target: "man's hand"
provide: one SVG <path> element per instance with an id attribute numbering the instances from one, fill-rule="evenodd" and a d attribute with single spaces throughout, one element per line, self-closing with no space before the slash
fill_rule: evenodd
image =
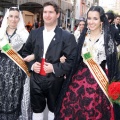
<path id="1" fill-rule="evenodd" d="M 24 61 L 29 62 L 35 59 L 35 58 L 34 54 L 30 54 L 32 55 L 29 55 L 23 59 Z"/>
<path id="2" fill-rule="evenodd" d="M 48 73 L 52 73 L 54 71 L 53 67 L 54 66 L 50 63 L 45 62 L 44 67 L 45 72 Z"/>
<path id="3" fill-rule="evenodd" d="M 33 69 L 35 73 L 39 73 L 40 72 L 41 64 L 39 62 L 35 62 L 33 65 Z"/>
<path id="4" fill-rule="evenodd" d="M 60 58 L 60 62 L 63 63 L 65 62 L 66 58 L 64 55 Z"/>

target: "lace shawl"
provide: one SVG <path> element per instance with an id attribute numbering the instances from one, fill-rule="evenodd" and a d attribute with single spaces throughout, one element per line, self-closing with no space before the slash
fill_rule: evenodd
<path id="1" fill-rule="evenodd" d="M 82 53 L 81 53 L 83 57 L 83 53 L 84 54 L 88 52 L 90 52 L 91 56 L 92 54 L 92 59 L 97 63 L 100 65 L 104 59 L 105 61 L 106 59 L 106 58 L 104 46 L 104 36 L 102 33 L 101 35 L 96 41 L 92 41 L 88 38 L 90 37 L 85 37 L 85 39 L 82 49 Z"/>

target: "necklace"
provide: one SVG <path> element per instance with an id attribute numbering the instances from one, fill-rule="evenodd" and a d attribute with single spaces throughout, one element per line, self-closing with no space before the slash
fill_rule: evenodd
<path id="1" fill-rule="evenodd" d="M 100 39 L 102 35 L 103 37 L 103 34 L 99 34 L 96 38 L 96 40 L 91 39 L 93 40 L 90 39 L 90 35 L 86 36 L 86 39 L 83 45 L 84 54 L 85 53 L 90 52 L 91 55 L 94 59 L 94 55 L 95 55 L 98 48 L 97 49 L 98 45 L 97 43 Z"/>
<path id="2" fill-rule="evenodd" d="M 13 33 L 11 35 L 7 33 L 9 32 L 6 31 L 6 34 L 8 37 L 9 42 L 11 42 L 10 38 L 15 35 L 16 31 L 16 28 Z"/>
<path id="3" fill-rule="evenodd" d="M 17 28 L 12 28 L 9 26 L 7 27 L 10 29 L 15 30 Z"/>
<path id="4" fill-rule="evenodd" d="M 91 34 L 88 34 L 89 40 L 93 42 L 94 44 L 97 40 L 98 41 L 102 34 L 100 32 L 99 34 L 95 36 L 93 34 L 91 37 Z"/>
<path id="5" fill-rule="evenodd" d="M 105 33 L 101 34 L 101 37 L 100 35 L 98 42 L 96 39 L 96 42 L 92 44 L 92 42 L 90 41 L 88 36 L 86 36 L 82 49 L 82 54 L 81 54 L 84 59 L 84 55 L 87 53 L 89 53 L 93 60 L 94 60 L 98 63 L 101 64 L 102 61 L 106 59 L 105 51 L 104 40 L 104 34 Z"/>
<path id="6" fill-rule="evenodd" d="M 88 47 L 89 51 L 93 57 L 94 57 L 94 56 L 96 53 L 98 48 L 98 44 L 97 43 L 100 39 L 103 34 L 99 34 L 94 41 L 92 39 L 91 41 L 89 37 Z"/>

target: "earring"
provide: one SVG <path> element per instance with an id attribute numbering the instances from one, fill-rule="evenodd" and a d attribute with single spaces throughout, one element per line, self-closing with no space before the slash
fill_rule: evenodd
<path id="1" fill-rule="evenodd" d="M 100 26 L 101 34 L 103 34 L 104 30 L 103 32 L 103 27 L 101 22 L 101 28 Z"/>
<path id="2" fill-rule="evenodd" d="M 91 32 L 89 28 L 87 30 L 87 34 L 91 34 L 89 33 Z"/>
<path id="3" fill-rule="evenodd" d="M 101 34 L 103 34 L 103 28 L 101 31 Z"/>

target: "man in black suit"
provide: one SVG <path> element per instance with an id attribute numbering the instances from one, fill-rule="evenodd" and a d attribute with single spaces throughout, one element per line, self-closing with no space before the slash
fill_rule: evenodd
<path id="1" fill-rule="evenodd" d="M 119 30 L 119 34 L 120 32 L 120 16 L 119 15 L 115 15 L 114 22 L 115 27 Z"/>
<path id="2" fill-rule="evenodd" d="M 35 30 L 31 31 L 30 35 L 24 47 L 23 52 L 23 56 L 25 57 L 29 55 L 34 53 L 35 57 L 36 58 L 32 61 L 27 63 L 29 69 L 31 73 L 30 82 L 31 105 L 33 112 L 33 120 L 43 120 L 43 112 L 46 106 L 46 101 L 49 110 L 48 117 L 49 120 L 53 120 L 54 118 L 54 112 L 56 104 L 56 101 L 59 93 L 62 88 L 62 84 L 64 81 L 64 75 L 69 73 L 71 69 L 73 61 L 75 56 L 76 50 L 76 42 L 73 34 L 70 33 L 62 29 L 57 26 L 57 21 L 59 17 L 60 13 L 60 10 L 58 6 L 55 2 L 45 2 L 43 6 L 43 11 L 44 27 L 41 27 Z M 46 75 L 42 76 L 44 75 L 39 74 L 40 72 L 41 66 L 41 62 L 43 58 L 45 59 L 44 68 Z M 60 62 L 60 57 L 64 56 L 63 55 L 67 58 L 65 62 L 63 63 Z"/>
<path id="3" fill-rule="evenodd" d="M 119 32 L 119 29 L 117 27 L 115 27 L 115 24 L 113 24 L 113 23 L 115 16 L 113 12 L 108 12 L 106 13 L 106 16 L 108 18 L 108 21 L 110 23 L 110 30 L 111 30 L 111 34 L 114 39 L 116 43 L 117 47 L 120 44 L 120 32 Z M 116 17 L 118 17 L 116 16 Z M 117 20 L 117 21 L 119 21 Z M 116 18 L 117 19 L 117 18 Z"/>

